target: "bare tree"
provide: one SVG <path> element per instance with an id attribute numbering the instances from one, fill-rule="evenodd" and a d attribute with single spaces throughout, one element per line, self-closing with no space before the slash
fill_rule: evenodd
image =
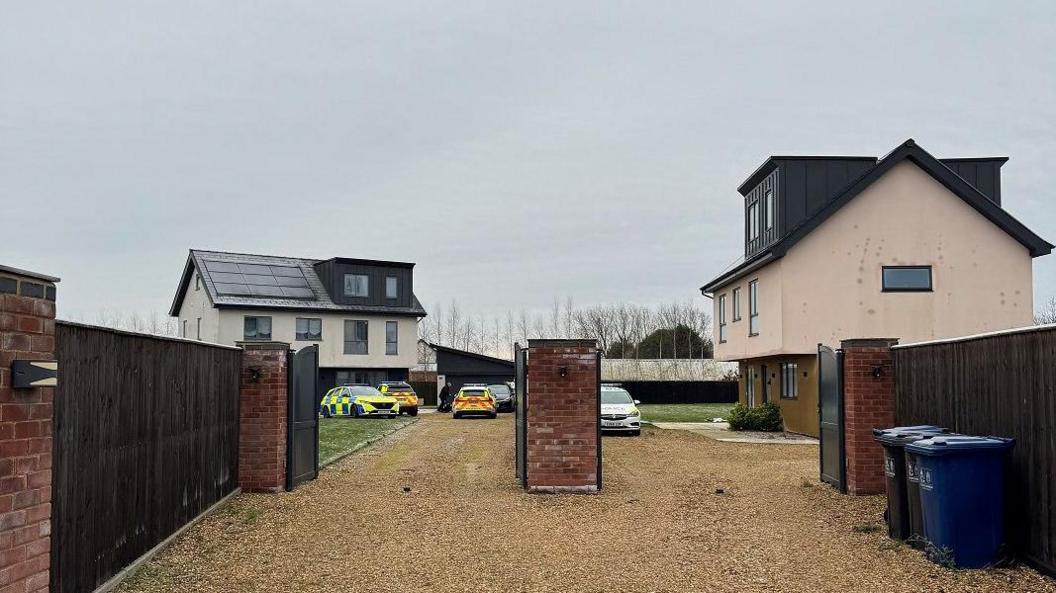
<path id="1" fill-rule="evenodd" d="M 1034 322 L 1038 325 L 1056 323 L 1056 296 L 1052 297 L 1035 312 Z"/>

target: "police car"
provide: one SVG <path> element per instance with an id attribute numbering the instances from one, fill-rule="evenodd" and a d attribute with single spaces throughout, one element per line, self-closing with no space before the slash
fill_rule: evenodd
<path id="1" fill-rule="evenodd" d="M 368 385 L 345 385 L 333 388 L 324 395 L 320 404 L 320 411 L 324 417 L 351 416 L 356 418 L 368 416 L 397 416 L 400 410 L 399 403 L 395 398 L 383 394 L 373 387 Z"/>
<path id="2" fill-rule="evenodd" d="M 603 432 L 619 432 L 640 435 L 641 427 L 641 415 L 636 406 L 641 402 L 633 399 L 627 391 L 618 385 L 603 385 L 601 387 L 601 428 Z"/>

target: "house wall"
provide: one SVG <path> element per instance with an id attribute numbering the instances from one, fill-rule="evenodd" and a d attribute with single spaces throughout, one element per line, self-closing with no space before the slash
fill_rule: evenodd
<path id="1" fill-rule="evenodd" d="M 183 301 L 180 308 L 178 319 L 178 329 L 180 336 L 215 343 L 219 343 L 219 313 L 212 303 L 204 286 L 200 283 L 197 271 L 192 271 L 192 275 Z M 198 318 L 201 318 L 201 335 L 197 332 Z M 186 335 L 184 331 L 184 322 L 186 322 Z M 233 344 L 234 342 L 223 342 Z"/>
<path id="2" fill-rule="evenodd" d="M 780 407 L 786 431 L 818 437 L 818 399 L 817 358 L 815 354 L 771 357 L 740 362 L 740 379 L 738 383 L 738 402 L 748 405 L 746 386 L 749 378 L 748 367 L 752 366 L 756 370 L 755 379 L 755 406 L 761 405 L 766 401 L 773 402 Z M 782 398 L 781 374 L 780 370 L 783 363 L 794 363 L 798 365 L 797 372 L 798 394 L 795 399 Z M 769 399 L 764 401 L 764 378 L 762 372 L 764 365 L 766 369 L 766 377 Z"/>
<path id="3" fill-rule="evenodd" d="M 417 319 L 413 317 L 369 315 L 346 312 L 333 313 L 325 312 L 294 312 L 279 310 L 255 309 L 221 309 L 219 313 L 219 334 L 218 343 L 229 344 L 244 340 L 244 317 L 249 316 L 270 316 L 272 320 L 272 340 L 290 343 L 294 351 L 313 344 L 319 345 L 319 366 L 343 368 L 411 368 L 417 364 Z M 368 355 L 344 355 L 344 324 L 345 320 L 368 320 Z M 296 317 L 316 317 L 322 319 L 322 342 L 296 341 Z M 398 321 L 398 355 L 385 355 L 385 321 Z"/>
<path id="4" fill-rule="evenodd" d="M 905 343 L 1023 326 L 1032 324 L 1032 258 L 1026 248 L 910 161 L 899 163 L 792 248 L 784 257 L 753 274 L 714 292 L 716 320 L 719 294 L 732 294 L 733 285 L 742 286 L 742 321 L 732 322 L 732 303 L 727 302 L 728 342 L 719 344 L 716 324 L 716 360 L 735 360 L 784 354 L 813 354 L 819 342 L 838 347 L 840 340 L 852 337 L 891 337 Z M 932 265 L 933 292 L 881 292 L 881 274 L 883 265 Z M 747 282 L 759 277 L 760 335 L 748 338 Z"/>
<path id="5" fill-rule="evenodd" d="M 721 361 L 731 361 L 743 359 L 750 356 L 764 356 L 782 353 L 783 337 L 781 294 L 783 278 L 783 262 L 779 260 L 753 273 L 714 292 L 713 306 L 715 359 Z M 758 335 L 749 336 L 749 304 L 748 283 L 758 279 L 759 318 Z M 721 294 L 726 294 L 727 338 L 725 344 L 719 341 L 719 303 Z M 740 287 L 741 311 L 741 320 L 733 321 L 733 291 L 734 287 Z"/>

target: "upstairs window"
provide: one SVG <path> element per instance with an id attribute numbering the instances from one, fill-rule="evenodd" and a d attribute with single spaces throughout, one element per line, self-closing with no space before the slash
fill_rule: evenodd
<path id="1" fill-rule="evenodd" d="M 719 296 L 718 307 L 719 331 L 719 343 L 725 343 L 727 334 L 726 333 L 727 329 L 726 324 L 726 295 L 724 294 Z"/>
<path id="2" fill-rule="evenodd" d="M 369 277 L 365 274 L 344 274 L 344 295 L 350 297 L 365 297 L 369 296 Z"/>
<path id="3" fill-rule="evenodd" d="M 364 355 L 368 354 L 368 322 L 364 320 L 346 320 L 344 323 L 344 354 L 360 355 Z"/>
<path id="4" fill-rule="evenodd" d="M 386 355 L 398 355 L 398 322 L 394 321 L 386 321 Z"/>
<path id="5" fill-rule="evenodd" d="M 741 307 L 740 303 L 741 299 L 741 287 L 733 288 L 732 295 L 732 321 L 736 322 L 742 318 L 741 313 Z"/>
<path id="6" fill-rule="evenodd" d="M 300 341 L 321 341 L 322 337 L 321 318 L 302 318 L 298 317 L 296 320 L 296 339 Z"/>
<path id="7" fill-rule="evenodd" d="M 931 266 L 884 266 L 882 270 L 882 291 L 887 292 L 923 292 L 932 291 L 932 283 Z"/>
<path id="8" fill-rule="evenodd" d="M 774 225 L 775 213 L 774 195 L 772 189 L 766 192 L 764 200 L 764 205 L 765 223 L 764 228 L 768 230 L 772 229 Z"/>
<path id="9" fill-rule="evenodd" d="M 398 281 L 397 277 L 393 276 L 386 276 L 386 299 L 398 299 Z"/>
<path id="10" fill-rule="evenodd" d="M 272 318 L 269 316 L 246 316 L 244 319 L 244 340 L 248 341 L 271 340 L 272 336 Z"/>
<path id="11" fill-rule="evenodd" d="M 758 296 L 758 281 L 754 280 L 749 283 L 749 336 L 753 336 L 758 335 L 759 331 Z"/>
<path id="12" fill-rule="evenodd" d="M 757 202 L 750 205 L 748 211 L 749 240 L 756 240 L 759 236 L 758 204 Z"/>

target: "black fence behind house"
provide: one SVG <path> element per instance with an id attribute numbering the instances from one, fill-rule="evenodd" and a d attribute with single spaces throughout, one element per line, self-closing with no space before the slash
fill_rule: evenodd
<path id="1" fill-rule="evenodd" d="M 621 381 L 615 382 L 627 390 L 634 398 L 640 400 L 644 404 L 724 403 L 736 403 L 738 399 L 738 383 L 734 381 Z"/>
<path id="2" fill-rule="evenodd" d="M 241 351 L 233 348 L 169 339 L 61 322 L 56 325 L 56 352 L 61 377 L 55 393 L 51 591 L 61 593 L 91 591 L 236 488 L 238 476 L 239 388 Z"/>
<path id="3" fill-rule="evenodd" d="M 936 424 L 964 434 L 1015 437 L 1016 443 L 1009 456 L 1006 494 L 1009 542 L 1017 553 L 1050 573 L 1056 570 L 1056 445 L 1056 327 L 1048 326 L 953 341 L 897 347 L 893 350 L 896 373 L 896 425 Z"/>
<path id="4" fill-rule="evenodd" d="M 419 399 L 419 405 L 424 406 L 433 406 L 437 405 L 437 385 L 435 381 L 410 381 L 409 383 L 415 391 Z"/>

